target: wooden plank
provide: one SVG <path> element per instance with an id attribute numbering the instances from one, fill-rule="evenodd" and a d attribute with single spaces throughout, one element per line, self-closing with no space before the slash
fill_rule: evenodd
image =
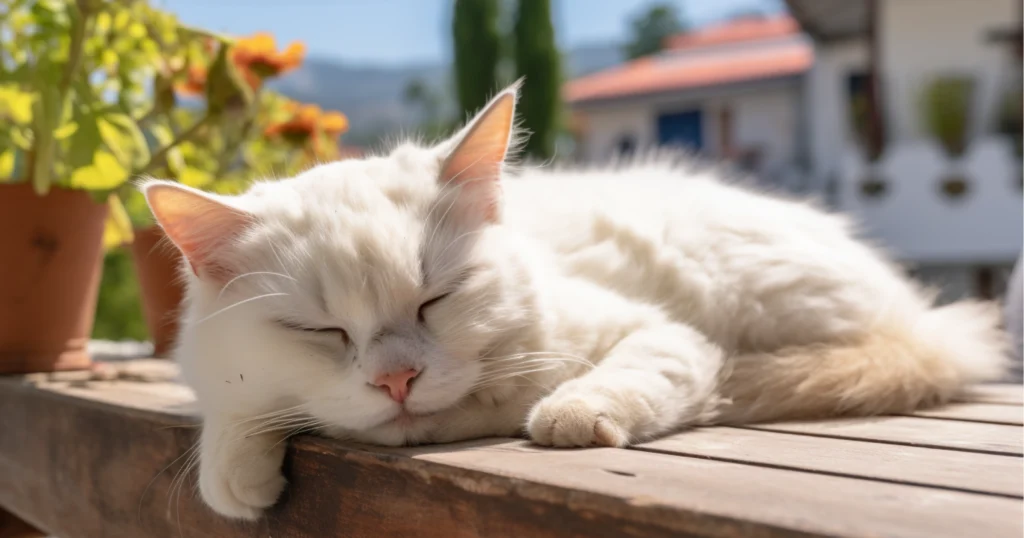
<path id="1" fill-rule="evenodd" d="M 830 474 L 1001 495 L 1018 498 L 1024 497 L 1024 459 L 1014 457 L 867 442 L 732 428 L 718 427 L 697 429 L 639 445 L 636 449 Z"/>
<path id="2" fill-rule="evenodd" d="M 0 538 L 45 538 L 46 534 L 34 528 L 12 514 L 0 508 Z"/>
<path id="3" fill-rule="evenodd" d="M 1024 515 L 1020 500 L 988 496 L 991 502 L 981 500 L 987 496 L 945 491 L 951 497 L 946 499 L 936 495 L 946 490 L 916 487 L 684 457 L 616 449 L 598 449 L 553 451 L 534 448 L 524 440 L 497 444 L 477 444 L 473 450 L 456 450 L 443 446 L 402 449 L 402 453 L 421 459 L 539 481 L 550 481 L 555 477 L 577 491 L 602 491 L 630 496 L 636 502 L 659 504 L 668 507 L 701 507 L 706 513 L 745 519 L 752 524 L 771 521 L 776 525 L 817 536 L 962 536 L 972 532 L 996 532 L 993 536 L 1024 531 L 1024 527 L 1011 519 Z M 966 526 L 964 507 L 955 505 L 954 497 L 977 506 L 1000 524 L 993 530 L 979 531 Z M 948 508 L 959 513 L 949 520 L 937 504 L 953 503 Z"/>
<path id="4" fill-rule="evenodd" d="M 988 384 L 974 386 L 970 388 L 963 394 L 956 398 L 956 401 L 979 403 L 988 403 L 1018 405 L 1024 405 L 1024 386 L 1013 384 Z"/>
<path id="5" fill-rule="evenodd" d="M 933 409 L 919 410 L 911 415 L 923 417 L 1011 425 L 1024 426 L 1024 407 L 1007 404 L 975 403 L 953 404 Z"/>
<path id="6" fill-rule="evenodd" d="M 1022 428 L 1006 425 L 940 420 L 916 417 L 871 417 L 816 421 L 779 423 L 743 426 L 747 429 L 795 433 L 807 435 L 845 439 L 855 439 L 903 445 L 951 449 L 1006 455 L 1022 456 Z"/>
<path id="7" fill-rule="evenodd" d="M 181 465 L 173 463 L 194 442 L 195 430 L 176 426 L 195 423 L 189 416 L 156 409 L 167 405 L 163 391 L 148 403 L 143 385 L 128 391 L 120 381 L 117 389 L 135 399 L 131 406 L 116 405 L 99 395 L 109 388 L 96 382 L 87 389 L 51 386 L 40 388 L 12 379 L 0 379 L 0 431 L 19 434 L 0 436 L 0 504 L 30 523 L 64 538 L 86 537 L 241 536 L 567 536 L 832 536 L 959 537 L 971 533 L 996 538 L 1021 536 L 1024 508 L 1018 500 L 960 492 L 617 449 L 540 450 L 522 441 L 496 440 L 405 449 L 353 446 L 326 439 L 302 437 L 290 444 L 284 470 L 291 484 L 283 500 L 255 524 L 234 523 L 217 517 L 192 496 L 187 482 L 182 496 L 172 495 L 172 478 Z"/>

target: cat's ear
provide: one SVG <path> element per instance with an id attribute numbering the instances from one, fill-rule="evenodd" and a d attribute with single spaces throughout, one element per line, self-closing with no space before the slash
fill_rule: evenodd
<path id="1" fill-rule="evenodd" d="M 230 272 L 218 255 L 223 255 L 226 246 L 244 232 L 253 219 L 249 213 L 230 205 L 218 197 L 173 182 L 148 181 L 141 188 L 153 215 L 168 237 L 191 264 L 193 272 L 198 276 L 219 279 L 230 278 Z"/>
<path id="2" fill-rule="evenodd" d="M 444 147 L 450 148 L 442 163 L 439 181 L 443 187 L 459 188 L 459 203 L 464 210 L 473 212 L 485 222 L 495 222 L 499 219 L 500 195 L 500 179 L 505 160 L 514 139 L 515 106 L 519 86 L 519 82 L 497 94 L 473 120 Z"/>

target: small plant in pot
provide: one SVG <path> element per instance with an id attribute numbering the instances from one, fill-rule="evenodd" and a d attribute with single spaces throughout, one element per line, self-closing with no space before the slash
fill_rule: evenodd
<path id="1" fill-rule="evenodd" d="M 145 22 L 157 23 L 145 2 L 53 2 L 26 0 L 1 6 L 0 75 L 0 139 L 0 252 L 4 252 L 5 263 L 0 264 L 0 373 L 7 373 L 86 368 L 91 364 L 86 346 L 92 326 L 104 247 L 130 240 L 131 232 L 123 206 L 114 191 L 128 179 L 131 169 L 147 161 L 149 153 L 134 118 L 147 99 L 142 77 L 152 65 L 156 48 Z"/>
<path id="2" fill-rule="evenodd" d="M 968 146 L 974 83 L 973 78 L 962 76 L 948 76 L 935 79 L 925 89 L 922 102 L 922 116 L 925 121 L 926 130 L 938 141 L 947 155 L 955 161 L 962 157 Z M 970 193 L 970 182 L 961 171 L 955 170 L 944 175 L 939 182 L 938 189 L 943 196 L 951 200 L 961 200 Z"/>
<path id="3" fill-rule="evenodd" d="M 323 113 L 310 105 L 301 106 L 264 89 L 264 82 L 299 66 L 303 54 L 301 45 L 295 43 L 279 52 L 272 37 L 263 33 L 250 37 L 205 47 L 198 54 L 185 51 L 182 74 L 173 85 L 166 85 L 165 102 L 187 101 L 190 106 L 172 106 L 154 116 L 147 130 L 150 140 L 180 140 L 185 132 L 189 137 L 168 149 L 144 171 L 147 175 L 175 180 L 193 187 L 225 194 L 241 192 L 254 178 L 295 173 L 314 162 L 337 158 L 337 139 L 347 127 L 347 119 L 339 113 Z M 140 286 L 143 311 L 156 356 L 165 356 L 173 349 L 184 290 L 181 276 L 182 262 L 180 254 L 153 223 L 143 198 L 135 189 L 125 188 L 123 193 L 136 236 L 131 249 Z M 310 124 L 315 136 L 302 136 L 300 126 L 293 125 L 300 119 Z"/>

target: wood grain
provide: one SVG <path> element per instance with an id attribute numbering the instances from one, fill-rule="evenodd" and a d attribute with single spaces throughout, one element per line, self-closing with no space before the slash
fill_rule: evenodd
<path id="1" fill-rule="evenodd" d="M 793 434 L 720 427 L 696 429 L 639 445 L 636 449 L 830 474 L 1009 496 L 1017 498 L 1024 497 L 1024 458 L 907 446 L 901 446 L 845 439 L 835 439 Z"/>
<path id="2" fill-rule="evenodd" d="M 1020 426 L 1024 424 L 1024 407 L 1007 404 L 977 403 L 953 404 L 933 409 L 916 411 L 913 416 L 965 421 L 1012 425 Z"/>
<path id="3" fill-rule="evenodd" d="M 446 447 L 426 447 L 400 452 L 422 459 L 540 482 L 556 481 L 576 491 L 596 491 L 619 495 L 676 510 L 681 514 L 698 509 L 709 515 L 747 520 L 750 524 L 765 524 L 823 536 L 954 536 L 973 531 L 962 517 L 967 515 L 958 502 L 973 503 L 989 517 L 1004 524 L 984 531 L 1010 535 L 1021 527 L 1011 519 L 1024 512 L 1019 500 L 989 497 L 993 504 L 983 500 L 985 496 L 753 466 L 696 458 L 613 449 L 564 450 L 557 451 L 536 449 L 523 440 L 490 445 L 478 444 L 471 450 Z M 947 504 L 958 514 L 950 518 L 935 506 Z"/>
<path id="4" fill-rule="evenodd" d="M 915 417 L 872 417 L 829 420 L 825 421 L 780 423 L 744 426 L 745 429 L 794 433 L 831 438 L 864 440 L 884 443 L 960 450 L 1005 455 L 1022 456 L 1022 428 L 1014 426 L 943 420 Z"/>
<path id="5" fill-rule="evenodd" d="M 305 435 L 290 442 L 284 470 L 290 485 L 281 501 L 257 523 L 237 523 L 218 517 L 193 496 L 191 478 L 177 491 L 172 480 L 181 468 L 180 458 L 196 439 L 196 419 L 185 410 L 190 395 L 160 379 L 150 383 L 50 380 L 28 383 L 18 377 L 0 380 L 0 504 L 32 525 L 62 537 L 214 537 L 259 536 L 287 537 L 362 536 L 490 537 L 513 536 L 549 537 L 620 536 L 762 537 L 859 536 L 929 537 L 1020 537 L 1024 512 L 1020 499 L 800 471 L 671 454 L 617 449 L 543 450 L 522 441 L 501 439 L 403 449 L 358 446 Z M 928 419 L 906 419 L 936 423 L 957 422 Z"/>
<path id="6" fill-rule="evenodd" d="M 1024 386 L 1009 384 L 991 384 L 973 386 L 956 398 L 956 401 L 966 402 L 981 403 L 1010 404 L 1019 406 L 1024 405 Z"/>

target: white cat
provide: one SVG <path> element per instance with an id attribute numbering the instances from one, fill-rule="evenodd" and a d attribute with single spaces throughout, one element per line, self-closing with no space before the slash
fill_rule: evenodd
<path id="1" fill-rule="evenodd" d="M 803 204 L 760 195 L 721 183 L 710 174 L 655 162 L 590 171 L 503 170 L 512 139 L 516 89 L 499 94 L 460 134 L 434 148 L 405 144 L 386 156 L 321 165 L 293 179 L 258 184 L 241 197 L 213 196 L 169 182 L 150 181 L 144 188 L 155 217 L 188 260 L 188 303 L 176 356 L 204 411 L 199 486 L 206 503 L 225 516 L 250 519 L 275 502 L 285 483 L 280 469 L 287 434 L 312 427 L 335 436 L 391 446 L 525 433 L 538 444 L 558 446 L 624 446 L 690 425 L 901 412 L 946 401 L 967 383 L 1000 375 L 1004 342 L 995 308 L 973 302 L 938 308 L 874 250 L 855 240 L 846 221 Z"/>

